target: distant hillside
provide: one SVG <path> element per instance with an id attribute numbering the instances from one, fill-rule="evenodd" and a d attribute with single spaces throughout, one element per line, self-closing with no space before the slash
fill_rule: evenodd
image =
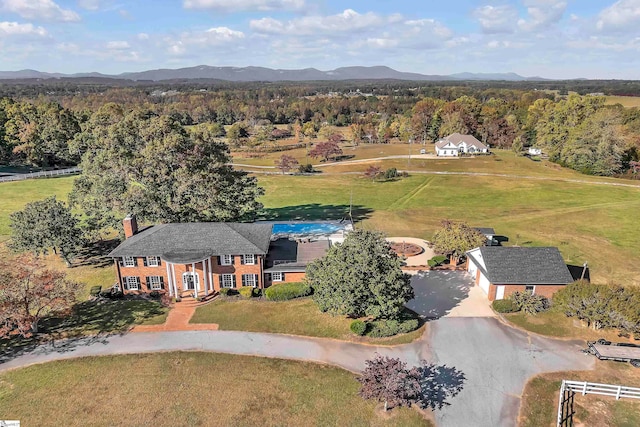
<path id="1" fill-rule="evenodd" d="M 0 71 L 0 79 L 40 79 L 63 78 L 107 78 L 140 81 L 190 80 L 195 79 L 208 79 L 241 82 L 267 81 L 271 82 L 290 81 L 330 81 L 353 80 L 381 80 L 386 79 L 416 81 L 487 80 L 518 81 L 527 81 L 546 80 L 539 77 L 524 77 L 514 73 L 461 73 L 449 75 L 428 75 L 416 73 L 403 72 L 384 66 L 377 66 L 367 67 L 361 66 L 343 67 L 328 71 L 323 71 L 313 68 L 300 69 L 296 70 L 274 69 L 262 67 L 219 67 L 203 65 L 199 66 L 176 69 L 161 69 L 124 73 L 117 75 L 108 75 L 96 72 L 71 74 L 47 73 L 34 70 L 6 71 Z"/>

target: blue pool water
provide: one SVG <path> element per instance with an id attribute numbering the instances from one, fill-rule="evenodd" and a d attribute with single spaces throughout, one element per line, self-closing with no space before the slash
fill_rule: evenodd
<path id="1" fill-rule="evenodd" d="M 273 225 L 272 233 L 275 234 L 309 235 L 326 234 L 331 234 L 344 229 L 344 226 L 340 224 L 328 223 L 307 223 L 301 222 L 299 223 L 278 223 Z"/>

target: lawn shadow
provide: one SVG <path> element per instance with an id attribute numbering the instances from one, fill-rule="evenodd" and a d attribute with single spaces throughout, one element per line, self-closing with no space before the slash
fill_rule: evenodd
<path id="1" fill-rule="evenodd" d="M 427 321 L 435 320 L 446 315 L 463 300 L 468 296 L 472 285 L 465 273 L 446 270 L 447 271 L 435 271 L 421 271 L 411 277 L 411 283 L 415 293 L 415 297 L 406 304 L 406 307 L 415 312 Z"/>
<path id="2" fill-rule="evenodd" d="M 450 405 L 449 400 L 461 392 L 464 386 L 464 382 L 466 378 L 463 372 L 455 368 L 444 365 L 437 365 L 424 362 L 419 369 L 421 375 L 420 382 L 422 393 L 421 398 L 418 403 L 424 409 L 428 408 L 433 410 L 440 409 Z"/>
<path id="3" fill-rule="evenodd" d="M 313 204 L 298 205 L 275 208 L 270 208 L 264 209 L 260 219 L 267 220 L 348 220 L 350 207 L 347 205 L 326 205 L 318 203 L 311 203 Z M 370 217 L 373 212 L 370 208 L 360 205 L 353 205 L 351 209 L 353 221 L 361 221 Z"/>
<path id="4" fill-rule="evenodd" d="M 106 343 L 109 336 L 126 334 L 131 327 L 144 321 L 164 314 L 167 310 L 157 302 L 141 299 L 115 300 L 106 300 L 101 299 L 81 302 L 74 306 L 70 315 L 65 317 L 59 316 L 51 316 L 40 321 L 40 332 L 32 338 L 24 338 L 16 336 L 10 339 L 0 340 L 0 364 L 27 353 L 40 354 L 71 351 L 79 347 L 101 342 Z"/>
<path id="5" fill-rule="evenodd" d="M 73 267 L 90 266 L 100 268 L 109 266 L 113 264 L 113 259 L 104 257 L 122 242 L 117 238 L 113 238 L 115 239 L 103 240 L 89 243 L 88 245 L 81 249 L 78 255 L 79 262 L 74 263 Z"/>

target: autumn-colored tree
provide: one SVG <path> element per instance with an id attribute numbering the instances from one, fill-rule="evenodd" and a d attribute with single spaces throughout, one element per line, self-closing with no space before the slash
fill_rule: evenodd
<path id="1" fill-rule="evenodd" d="M 284 174 L 297 167 L 299 163 L 298 160 L 291 156 L 284 153 L 280 158 L 275 161 L 276 167 Z"/>
<path id="2" fill-rule="evenodd" d="M 375 359 L 365 361 L 366 366 L 361 376 L 356 379 L 361 383 L 360 396 L 366 399 L 374 399 L 380 402 L 384 402 L 384 407 L 385 411 L 398 406 L 410 406 L 418 401 L 421 395 L 420 376 L 420 371 L 415 367 L 408 369 L 406 367 L 406 363 L 397 358 L 384 357 L 376 353 Z"/>
<path id="3" fill-rule="evenodd" d="M 455 221 L 446 220 L 442 222 L 442 226 L 435 234 L 433 238 L 434 250 L 438 253 L 450 256 L 450 263 L 455 266 L 461 257 L 468 251 L 483 245 L 486 241 L 486 237 L 476 229 L 471 227 L 464 223 Z"/>
<path id="4" fill-rule="evenodd" d="M 373 181 L 382 173 L 382 169 L 381 168 L 377 166 L 371 165 L 365 170 L 364 175 L 366 177 L 372 180 Z"/>
<path id="5" fill-rule="evenodd" d="M 15 334 L 27 337 L 38 332 L 39 321 L 46 315 L 70 309 L 76 298 L 83 288 L 82 284 L 67 279 L 63 272 L 52 270 L 44 267 L 41 261 L 31 255 L 22 255 L 14 259 L 0 261 L 0 338 Z"/>
<path id="6" fill-rule="evenodd" d="M 334 159 L 338 156 L 343 154 L 342 149 L 334 142 L 328 141 L 326 142 L 321 142 L 315 145 L 315 147 L 308 153 L 312 158 L 316 158 L 321 157 L 326 161 L 333 157 Z"/>

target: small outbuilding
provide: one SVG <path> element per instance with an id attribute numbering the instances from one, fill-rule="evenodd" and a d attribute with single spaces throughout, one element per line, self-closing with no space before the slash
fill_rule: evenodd
<path id="1" fill-rule="evenodd" d="M 474 279 L 476 285 L 484 291 L 490 301 L 508 298 L 512 294 L 517 291 L 528 291 L 532 293 L 550 297 L 557 291 L 574 281 L 572 276 L 558 249 L 554 247 L 518 247 L 484 246 L 467 252 L 467 270 Z"/>

